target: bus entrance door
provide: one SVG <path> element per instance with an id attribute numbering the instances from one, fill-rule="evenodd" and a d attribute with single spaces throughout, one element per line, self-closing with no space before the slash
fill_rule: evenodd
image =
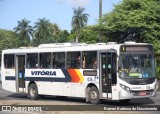
<path id="1" fill-rule="evenodd" d="M 101 52 L 100 55 L 100 81 L 101 79 L 100 86 L 100 93 L 103 93 L 100 96 L 103 98 L 110 98 L 108 99 L 112 98 L 112 85 L 114 85 L 116 78 L 115 72 L 116 68 L 116 53 L 113 49 L 113 53 L 112 51 L 106 52 Z"/>
<path id="2" fill-rule="evenodd" d="M 17 92 L 25 92 L 25 55 L 16 55 L 16 80 Z"/>

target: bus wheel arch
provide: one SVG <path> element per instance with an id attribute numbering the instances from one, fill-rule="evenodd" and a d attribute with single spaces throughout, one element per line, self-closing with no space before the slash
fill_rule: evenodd
<path id="1" fill-rule="evenodd" d="M 32 81 L 32 83 L 31 81 L 28 85 L 28 97 L 33 100 L 35 100 L 39 98 L 38 92 L 38 88 L 36 83 Z"/>
<path id="2" fill-rule="evenodd" d="M 88 84 L 88 86 L 86 88 L 85 93 L 86 99 L 86 103 L 90 102 L 92 104 L 96 104 L 100 103 L 99 94 L 99 93 L 98 89 L 96 85 L 92 83 Z M 91 94 L 97 94 L 95 96 L 97 97 L 96 100 L 94 100 L 91 98 Z"/>

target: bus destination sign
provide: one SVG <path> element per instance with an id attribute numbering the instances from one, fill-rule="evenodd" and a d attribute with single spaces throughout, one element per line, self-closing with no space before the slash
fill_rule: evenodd
<path id="1" fill-rule="evenodd" d="M 121 52 L 125 52 L 136 51 L 153 51 L 152 46 L 150 45 L 122 45 L 121 48 Z"/>

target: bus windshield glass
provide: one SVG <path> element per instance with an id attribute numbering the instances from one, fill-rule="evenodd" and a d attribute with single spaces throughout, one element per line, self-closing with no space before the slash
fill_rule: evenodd
<path id="1" fill-rule="evenodd" d="M 152 54 L 146 53 L 142 54 L 144 53 L 135 54 L 137 53 L 124 53 L 120 55 L 119 62 L 119 74 L 121 78 L 146 78 L 155 77 L 155 70 L 154 55 Z"/>

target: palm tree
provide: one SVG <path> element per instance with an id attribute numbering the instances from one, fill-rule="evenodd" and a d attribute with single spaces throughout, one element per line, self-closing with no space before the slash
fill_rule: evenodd
<path id="1" fill-rule="evenodd" d="M 50 21 L 45 18 L 41 19 L 38 19 L 38 22 L 36 22 L 34 27 L 35 31 L 35 35 L 34 33 L 35 38 L 39 38 L 42 39 L 47 37 L 51 35 L 51 25 Z"/>
<path id="2" fill-rule="evenodd" d="M 17 27 L 14 28 L 14 30 L 18 35 L 20 40 L 21 46 L 27 46 L 30 42 L 31 38 L 33 35 L 33 30 L 32 26 L 29 25 L 30 21 L 29 21 L 25 19 L 20 20 L 22 21 L 18 21 L 18 23 Z"/>
<path id="3" fill-rule="evenodd" d="M 77 43 L 80 35 L 81 29 L 82 28 L 87 25 L 88 17 L 89 15 L 85 13 L 82 13 L 86 10 L 84 8 L 80 7 L 79 6 L 76 10 L 74 7 L 74 14 L 72 18 L 72 22 L 71 23 L 72 27 L 76 34 L 76 41 Z"/>
<path id="4" fill-rule="evenodd" d="M 35 28 L 34 35 L 34 40 L 33 40 L 36 45 L 38 45 L 42 43 L 46 43 L 45 40 L 46 42 L 46 38 L 51 38 L 53 36 L 53 32 L 52 25 L 48 19 L 44 18 L 42 19 L 38 19 L 38 22 L 35 23 L 34 30 Z"/>
<path id="5" fill-rule="evenodd" d="M 52 23 L 54 24 L 51 24 L 51 26 L 53 37 L 55 35 L 59 35 L 61 33 L 61 29 L 59 27 L 56 23 Z"/>
<path id="6" fill-rule="evenodd" d="M 47 43 L 56 42 L 57 38 L 57 37 L 61 32 L 61 31 L 58 25 L 54 23 L 52 23 L 54 24 L 50 23 L 50 21 L 45 18 L 41 19 L 39 19 L 37 23 L 36 21 L 34 28 L 35 30 L 33 43 L 36 45 L 38 45 L 42 43 Z"/>

